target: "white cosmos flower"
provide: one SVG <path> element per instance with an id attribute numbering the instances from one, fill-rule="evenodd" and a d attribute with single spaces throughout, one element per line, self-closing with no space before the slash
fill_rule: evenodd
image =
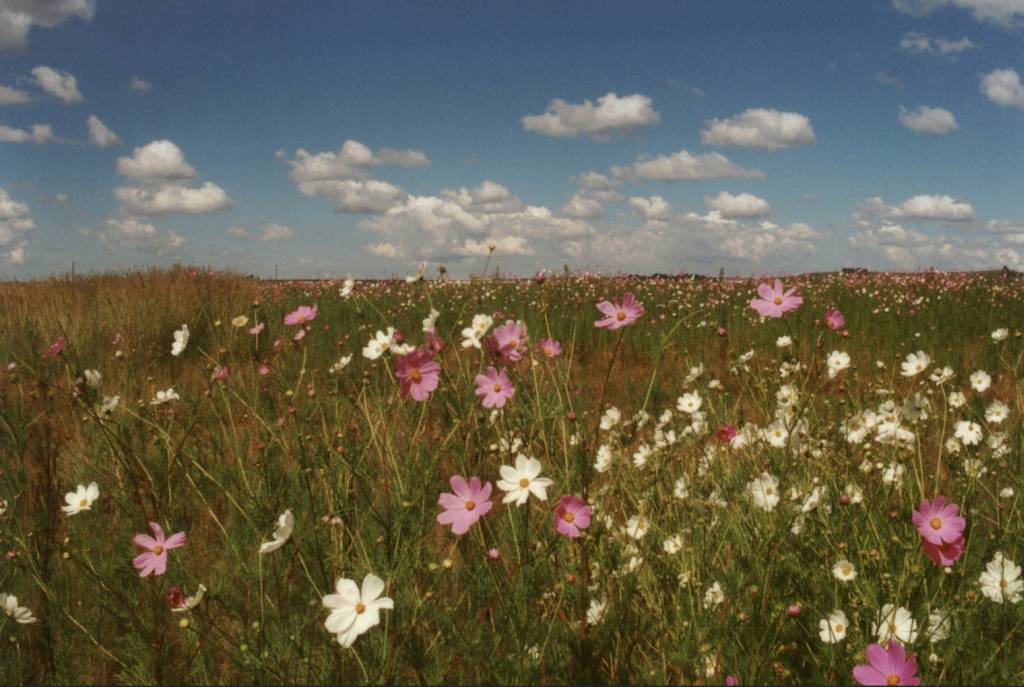
<path id="1" fill-rule="evenodd" d="M 355 283 L 354 279 L 349 275 L 347 275 L 343 283 L 342 287 L 339 291 L 339 296 L 346 299 L 350 297 L 353 291 Z"/>
<path id="2" fill-rule="evenodd" d="M 623 532 L 634 539 L 639 540 L 643 538 L 649 529 L 650 524 L 646 517 L 639 515 L 633 515 L 627 522 Z"/>
<path id="3" fill-rule="evenodd" d="M 833 576 L 838 580 L 844 582 L 849 582 L 856 578 L 857 574 L 857 571 L 854 565 L 849 561 L 845 559 L 841 559 L 833 566 L 832 571 Z"/>
<path id="4" fill-rule="evenodd" d="M 789 433 L 782 421 L 775 421 L 763 430 L 763 436 L 773 448 L 785 448 Z"/>
<path id="5" fill-rule="evenodd" d="M 949 394 L 948 401 L 950 408 L 957 409 L 965 405 L 966 403 L 966 397 L 962 391 L 955 391 Z"/>
<path id="6" fill-rule="evenodd" d="M 599 474 L 607 471 L 611 465 L 613 458 L 613 454 L 612 449 L 607 445 L 603 444 L 597 449 L 596 460 L 594 464 L 594 468 Z"/>
<path id="7" fill-rule="evenodd" d="M 923 351 L 907 354 L 905 361 L 901 364 L 902 370 L 901 374 L 906 377 L 912 377 L 922 372 L 928 367 L 931 362 L 931 358 Z"/>
<path id="8" fill-rule="evenodd" d="M 34 617 L 31 611 L 27 608 L 19 605 L 16 596 L 4 593 L 0 593 L 0 607 L 8 618 L 12 619 L 16 622 L 22 624 L 36 623 L 38 619 Z"/>
<path id="9" fill-rule="evenodd" d="M 999 424 L 1009 416 L 1009 409 L 1007 405 L 998 400 L 992 402 L 987 408 L 985 412 L 985 420 L 990 424 Z"/>
<path id="10" fill-rule="evenodd" d="M 600 421 L 600 429 L 605 430 L 609 430 L 620 422 L 621 418 L 621 413 L 617 407 L 611 406 L 603 414 Z"/>
<path id="11" fill-rule="evenodd" d="M 880 644 L 896 639 L 905 644 L 912 644 L 917 639 L 917 624 L 909 610 L 901 606 L 897 607 L 893 604 L 885 604 L 882 608 L 877 622 L 874 627 L 873 632 L 877 637 Z"/>
<path id="12" fill-rule="evenodd" d="M 233 327 L 237 328 L 241 328 L 247 325 L 249 321 L 248 317 L 244 315 L 240 315 L 232 318 L 231 323 Z"/>
<path id="13" fill-rule="evenodd" d="M 98 370 L 88 369 L 83 371 L 83 377 L 87 385 L 92 388 L 98 388 L 102 379 L 102 375 Z"/>
<path id="14" fill-rule="evenodd" d="M 424 278 L 427 266 L 427 262 L 423 260 L 419 265 L 416 271 L 413 275 L 406 276 L 405 281 L 408 283 L 415 283 L 422 280 Z"/>
<path id="15" fill-rule="evenodd" d="M 851 359 L 847 353 L 839 351 L 832 351 L 829 355 L 827 360 L 828 376 L 830 379 L 835 377 L 838 373 L 850 367 Z"/>
<path id="16" fill-rule="evenodd" d="M 686 476 L 680 476 L 674 484 L 673 491 L 674 497 L 680 500 L 685 500 L 689 494 L 689 483 Z"/>
<path id="17" fill-rule="evenodd" d="M 979 424 L 969 421 L 958 421 L 955 426 L 954 436 L 958 439 L 966 446 L 976 445 L 981 442 L 983 434 L 981 426 Z"/>
<path id="18" fill-rule="evenodd" d="M 379 330 L 375 333 L 374 337 L 369 340 L 368 344 L 364 347 L 362 352 L 363 356 L 371 360 L 375 360 L 379 358 L 395 344 L 394 337 L 395 331 L 394 327 L 388 327 L 386 332 Z"/>
<path id="19" fill-rule="evenodd" d="M 993 341 L 998 342 L 1004 341 L 1008 336 L 1009 332 L 1007 328 L 1000 328 L 995 330 L 991 333 L 991 337 Z"/>
<path id="20" fill-rule="evenodd" d="M 176 357 L 180 355 L 185 349 L 188 343 L 190 334 L 187 324 L 183 324 L 180 330 L 174 332 L 171 350 L 171 354 Z"/>
<path id="21" fill-rule="evenodd" d="M 172 387 L 170 387 L 164 391 L 157 391 L 154 398 L 150 403 L 153 405 L 157 405 L 169 402 L 175 400 L 180 400 L 180 397 Z"/>
<path id="22" fill-rule="evenodd" d="M 691 392 L 684 394 L 677 399 L 677 409 L 682 412 L 692 414 L 698 411 L 702 404 L 702 400 L 698 392 Z"/>
<path id="23" fill-rule="evenodd" d="M 484 314 L 476 314 L 473 319 L 470 327 L 464 328 L 461 333 L 463 340 L 461 344 L 463 348 L 474 348 L 481 349 L 481 341 L 493 324 L 493 318 Z"/>
<path id="24" fill-rule="evenodd" d="M 348 365 L 351 362 L 352 356 L 350 353 L 349 355 L 343 356 L 335 363 L 331 367 L 328 371 L 332 374 L 338 374 L 344 370 Z"/>
<path id="25" fill-rule="evenodd" d="M 792 338 L 787 335 L 777 338 L 776 343 L 777 348 L 786 348 L 792 346 Z"/>
<path id="26" fill-rule="evenodd" d="M 747 489 L 755 506 L 763 510 L 771 512 L 779 502 L 778 484 L 779 482 L 778 478 L 767 473 L 762 473 L 759 477 L 748 483 Z"/>
<path id="27" fill-rule="evenodd" d="M 290 509 L 286 509 L 279 517 L 277 521 L 277 526 L 272 536 L 272 540 L 267 542 L 262 543 L 259 549 L 259 554 L 265 554 L 276 550 L 285 544 L 291 536 L 294 528 L 294 517 Z"/>
<path id="28" fill-rule="evenodd" d="M 437 310 L 432 308 L 428 316 L 422 321 L 422 331 L 426 333 L 435 329 L 437 320 L 441 313 Z"/>
<path id="29" fill-rule="evenodd" d="M 707 609 L 724 602 L 725 596 L 720 584 L 716 581 L 713 585 L 706 590 L 703 603 L 703 607 Z"/>
<path id="30" fill-rule="evenodd" d="M 74 515 L 86 510 L 90 510 L 92 505 L 99 496 L 99 490 L 96 482 L 91 482 L 87 487 L 83 485 L 78 485 L 76 491 L 66 493 L 65 498 L 67 505 L 62 506 L 62 510 L 68 515 Z"/>
<path id="31" fill-rule="evenodd" d="M 172 612 L 184 612 L 192 610 L 199 605 L 203 598 L 207 589 L 203 584 L 200 584 L 197 589 L 196 594 L 191 596 L 187 596 L 181 606 L 171 608 Z"/>
<path id="32" fill-rule="evenodd" d="M 819 621 L 819 637 L 822 642 L 830 644 L 834 644 L 842 641 L 845 637 L 849 626 L 849 622 L 845 613 L 841 610 L 834 610 L 828 617 Z"/>
<path id="33" fill-rule="evenodd" d="M 926 630 L 930 644 L 949 638 L 952 618 L 949 612 L 938 609 L 933 609 L 928 616 L 928 624 Z"/>
<path id="34" fill-rule="evenodd" d="M 554 483 L 551 479 L 539 476 L 542 469 L 540 461 L 521 453 L 517 455 L 515 467 L 504 465 L 500 466 L 500 474 L 502 479 L 498 480 L 497 487 L 507 492 L 502 503 L 510 503 L 515 502 L 517 506 L 524 505 L 532 493 L 538 500 L 547 501 L 546 489 Z"/>
<path id="35" fill-rule="evenodd" d="M 698 364 L 698 365 L 690 368 L 688 373 L 683 382 L 684 385 L 690 384 L 703 374 L 704 370 L 703 362 Z"/>
<path id="36" fill-rule="evenodd" d="M 674 555 L 682 549 L 683 545 L 682 535 L 676 534 L 664 540 L 662 547 L 664 552 L 670 555 Z"/>
<path id="37" fill-rule="evenodd" d="M 593 598 L 590 602 L 588 610 L 587 609 L 586 620 L 588 625 L 597 625 L 603 618 L 607 609 L 607 599 L 601 599 Z"/>
<path id="38" fill-rule="evenodd" d="M 941 369 L 936 369 L 930 376 L 930 380 L 937 385 L 941 385 L 951 380 L 956 375 L 950 366 L 946 366 Z"/>
<path id="39" fill-rule="evenodd" d="M 986 571 L 982 573 L 979 578 L 982 593 L 995 603 L 1019 603 L 1024 597 L 1024 580 L 1021 580 L 1021 568 L 1001 552 L 996 552 L 992 560 L 987 564 Z"/>
<path id="40" fill-rule="evenodd" d="M 978 370 L 971 374 L 969 378 L 972 388 L 979 393 L 982 393 L 988 389 L 991 385 L 991 378 L 989 374 L 982 370 Z"/>
<path id="41" fill-rule="evenodd" d="M 345 648 L 350 648 L 358 636 L 380 623 L 380 610 L 395 608 L 392 598 L 380 596 L 385 590 L 385 582 L 371 572 L 364 578 L 361 591 L 354 580 L 345 578 L 339 579 L 336 584 L 336 593 L 325 596 L 322 601 L 323 606 L 331 610 L 324 624 L 327 630 L 335 634 L 338 642 Z"/>
<path id="42" fill-rule="evenodd" d="M 119 403 L 119 395 L 113 396 L 104 396 L 100 405 L 97 410 L 98 414 L 103 415 L 110 415 Z"/>

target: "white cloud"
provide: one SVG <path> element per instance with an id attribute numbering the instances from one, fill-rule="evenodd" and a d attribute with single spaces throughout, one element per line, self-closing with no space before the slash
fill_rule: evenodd
<path id="1" fill-rule="evenodd" d="M 89 142 L 93 145 L 99 147 L 108 147 L 121 143 L 119 137 L 103 124 L 101 120 L 94 115 L 90 115 L 87 119 L 87 124 L 89 132 Z"/>
<path id="2" fill-rule="evenodd" d="M 738 115 L 725 119 L 715 119 L 705 122 L 706 128 L 701 132 L 703 143 L 711 145 L 736 146 L 758 148 L 772 150 L 815 142 L 815 136 L 809 118 L 801 114 L 793 112 L 781 112 L 773 109 L 751 108 Z"/>
<path id="3" fill-rule="evenodd" d="M 878 70 L 874 76 L 875 80 L 888 86 L 902 90 L 905 86 L 899 78 L 885 70 Z"/>
<path id="4" fill-rule="evenodd" d="M 469 212 L 488 213 L 504 213 L 520 211 L 523 207 L 523 203 L 504 186 L 486 179 L 480 186 L 471 189 L 463 188 L 456 190 L 447 189 L 441 191 L 441 196 L 456 203 Z"/>
<path id="5" fill-rule="evenodd" d="M 495 255 L 533 255 L 534 251 L 530 248 L 526 239 L 521 236 L 504 236 L 496 239 L 480 240 L 467 238 L 462 246 L 454 251 L 456 255 L 467 257 L 484 257 L 492 254 L 492 248 Z"/>
<path id="6" fill-rule="evenodd" d="M 24 264 L 27 258 L 26 243 L 21 243 L 12 249 L 4 253 L 6 260 L 13 265 L 20 265 Z"/>
<path id="7" fill-rule="evenodd" d="M 603 216 L 605 212 L 599 200 L 591 195 L 579 191 L 569 198 L 559 211 L 560 214 L 567 217 L 578 219 L 593 219 Z"/>
<path id="8" fill-rule="evenodd" d="M 245 240 L 253 240 L 266 242 L 271 241 L 285 240 L 293 238 L 298 234 L 293 229 L 285 225 L 273 223 L 262 225 L 258 234 L 253 235 L 243 228 L 236 226 L 229 227 L 226 231 L 228 235 Z"/>
<path id="9" fill-rule="evenodd" d="M 187 164 L 182 150 L 170 140 L 163 139 L 154 141 L 144 146 L 135 148 L 131 157 L 122 157 L 117 160 L 117 173 L 142 182 L 194 179 L 197 175 L 196 169 Z"/>
<path id="10" fill-rule="evenodd" d="M 1022 263 L 1019 254 L 1012 249 L 985 238 L 970 238 L 966 240 L 958 236 L 930 235 L 890 223 L 880 225 L 869 225 L 856 235 L 849 237 L 848 242 L 853 246 L 866 248 L 871 252 L 878 254 L 897 267 L 905 269 L 929 266 L 952 269 L 979 269 L 997 267 L 1004 264 L 1018 266 Z"/>
<path id="11" fill-rule="evenodd" d="M 162 232 L 153 225 L 141 222 L 135 219 L 119 219 L 115 218 L 107 220 L 105 229 L 97 232 L 87 228 L 79 229 L 82 234 L 93 237 L 109 248 L 121 247 L 159 255 L 176 251 L 185 245 L 186 239 L 172 230 Z"/>
<path id="12" fill-rule="evenodd" d="M 142 93 L 153 90 L 153 85 L 146 80 L 136 76 L 131 79 L 129 83 L 129 88 L 134 91 Z"/>
<path id="13" fill-rule="evenodd" d="M 14 200 L 4 188 L 0 187 L 0 247 L 5 247 L 15 243 L 23 244 L 28 232 L 34 228 L 34 222 L 30 215 L 30 209 L 28 205 Z"/>
<path id="14" fill-rule="evenodd" d="M 0 50 L 19 50 L 27 47 L 28 33 L 33 26 L 51 28 L 74 17 L 86 21 L 91 20 L 95 11 L 95 0 L 1 0 L 0 5 Z"/>
<path id="15" fill-rule="evenodd" d="M 325 198 L 335 203 L 335 213 L 379 213 L 393 206 L 404 197 L 404 193 L 399 187 L 389 183 L 373 179 L 363 180 L 353 180 L 324 179 L 320 180 L 298 182 L 297 187 L 302 195 Z"/>
<path id="16" fill-rule="evenodd" d="M 24 104 L 30 101 L 30 97 L 27 92 L 16 88 L 0 85 L 0 106 L 5 105 L 11 105 Z"/>
<path id="17" fill-rule="evenodd" d="M 970 202 L 955 199 L 947 195 L 916 195 L 895 206 L 888 205 L 879 197 L 868 198 L 856 206 L 852 215 L 854 219 L 859 220 L 875 215 L 888 219 L 941 220 L 954 222 L 972 220 L 975 216 L 974 210 Z"/>
<path id="18" fill-rule="evenodd" d="M 1008 107 L 1015 107 L 1024 109 L 1024 88 L 1017 73 L 1014 69 L 996 69 L 982 77 L 979 90 L 991 101 L 1001 106 Z"/>
<path id="19" fill-rule="evenodd" d="M 365 246 L 365 249 L 372 254 L 391 259 L 395 259 L 399 257 L 399 253 L 397 248 L 393 244 L 385 242 L 378 243 L 372 243 Z"/>
<path id="20" fill-rule="evenodd" d="M 668 220 L 672 214 L 672 206 L 660 196 L 656 195 L 647 198 L 638 196 L 629 198 L 629 204 L 642 221 L 647 222 Z"/>
<path id="21" fill-rule="evenodd" d="M 712 178 L 751 178 L 760 179 L 765 177 L 764 173 L 755 169 L 746 169 L 733 163 L 724 156 L 717 152 L 693 155 L 684 149 L 674 154 L 650 158 L 641 157 L 631 166 L 616 166 L 611 169 L 613 177 L 622 180 L 661 180 L 665 181 L 688 180 L 702 180 Z"/>
<path id="22" fill-rule="evenodd" d="M 935 108 L 923 105 L 914 110 L 908 110 L 901 105 L 898 117 L 900 122 L 907 128 L 918 133 L 935 134 L 945 134 L 958 129 L 958 124 L 952 112 L 942 108 Z"/>
<path id="23" fill-rule="evenodd" d="M 200 214 L 233 208 L 233 202 L 224 190 L 212 182 L 205 182 L 201 188 L 191 188 L 174 184 L 162 185 L 155 188 L 121 187 L 113 189 L 115 196 L 122 202 L 125 212 L 134 215 L 153 216 L 180 213 Z"/>
<path id="24" fill-rule="evenodd" d="M 552 100 L 543 114 L 525 116 L 521 118 L 524 130 L 550 137 L 577 137 L 582 134 L 590 135 L 594 140 L 608 141 L 613 133 L 625 133 L 637 127 L 660 123 L 660 116 L 652 107 L 651 97 L 635 94 L 620 97 L 611 92 L 597 99 L 597 106 L 589 99 L 580 104 L 571 104 L 559 99 Z"/>
<path id="25" fill-rule="evenodd" d="M 68 105 L 82 102 L 84 98 L 77 88 L 77 80 L 72 74 L 45 66 L 37 66 L 32 69 L 32 74 L 38 87 L 45 92 Z"/>
<path id="26" fill-rule="evenodd" d="M 955 41 L 940 37 L 933 39 L 925 34 L 917 32 L 909 32 L 901 38 L 898 44 L 900 48 L 911 54 L 939 56 L 955 55 L 977 47 L 969 38 L 965 37 Z"/>
<path id="27" fill-rule="evenodd" d="M 742 193 L 734 195 L 726 191 L 721 191 L 716 197 L 705 197 L 705 201 L 710 209 L 719 211 L 724 217 L 741 217 L 746 218 L 766 216 L 772 214 L 772 208 L 766 200 L 748 193 Z"/>
<path id="28" fill-rule="evenodd" d="M 35 124 L 31 126 L 30 130 L 16 129 L 0 124 L 0 142 L 45 144 L 53 142 L 55 139 L 51 125 L 47 124 Z"/>
<path id="29" fill-rule="evenodd" d="M 1020 0 L 892 0 L 893 7 L 898 11 L 914 16 L 924 16 L 938 9 L 946 7 L 954 7 L 970 10 L 976 20 L 992 23 L 1008 28 L 1019 26 L 1024 17 L 1024 3 Z"/>

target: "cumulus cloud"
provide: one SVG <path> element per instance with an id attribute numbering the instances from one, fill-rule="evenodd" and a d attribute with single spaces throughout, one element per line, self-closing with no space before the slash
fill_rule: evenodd
<path id="1" fill-rule="evenodd" d="M 523 208 L 523 202 L 511 193 L 505 186 L 486 179 L 480 186 L 471 189 L 463 188 L 456 190 L 445 189 L 441 192 L 441 196 L 456 203 L 461 207 L 469 212 L 488 213 L 502 213 L 517 212 Z"/>
<path id="2" fill-rule="evenodd" d="M 67 105 L 83 102 L 84 98 L 78 89 L 76 78 L 68 72 L 58 70 L 45 66 L 36 66 L 31 71 L 37 86 L 46 93 L 60 100 Z"/>
<path id="3" fill-rule="evenodd" d="M 718 152 L 694 155 L 684 149 L 674 154 L 652 158 L 641 157 L 633 165 L 611 167 L 612 176 L 621 180 L 660 180 L 667 181 L 690 180 L 702 180 L 712 178 L 749 178 L 760 179 L 765 177 L 764 173 L 756 169 L 746 169 L 733 163 Z"/>
<path id="4" fill-rule="evenodd" d="M 547 137 L 572 138 L 585 134 L 598 141 L 609 141 L 612 134 L 627 132 L 637 127 L 660 123 L 660 115 L 653 109 L 651 98 L 640 94 L 634 94 L 620 97 L 613 91 L 597 99 L 597 105 L 588 99 L 580 104 L 572 104 L 560 99 L 552 100 L 543 114 L 525 116 L 521 118 L 524 129 Z"/>
<path id="5" fill-rule="evenodd" d="M 90 115 L 87 119 L 87 125 L 89 133 L 89 142 L 96 147 L 108 147 L 121 143 L 119 137 L 102 123 L 100 119 L 94 115 Z"/>
<path id="6" fill-rule="evenodd" d="M 45 28 L 51 28 L 73 18 L 85 21 L 91 20 L 95 11 L 95 0 L 1 0 L 0 5 L 0 50 L 20 50 L 26 48 L 29 31 L 34 26 Z"/>
<path id="7" fill-rule="evenodd" d="M 333 202 L 337 213 L 380 213 L 397 203 L 406 196 L 399 187 L 390 183 L 370 178 L 369 168 L 381 166 L 419 167 L 429 165 L 430 161 L 422 151 L 408 149 L 402 150 L 385 148 L 375 152 L 364 144 L 351 139 L 345 141 L 337 152 L 331 151 L 311 153 L 304 149 L 296 150 L 295 157 L 287 161 L 291 168 L 290 177 L 301 194 L 312 197 L 321 197 Z M 276 156 L 280 159 L 285 159 L 287 154 L 279 150 Z"/>
<path id="8" fill-rule="evenodd" d="M 187 163 L 181 149 L 170 140 L 161 139 L 134 149 L 131 156 L 118 158 L 117 163 L 118 174 L 140 181 L 162 181 L 194 179 L 197 175 L 196 170 Z"/>
<path id="9" fill-rule="evenodd" d="M 153 85 L 148 81 L 137 76 L 130 79 L 129 86 L 130 90 L 142 93 L 148 92 L 153 90 Z"/>
<path id="10" fill-rule="evenodd" d="M 229 227 L 226 231 L 227 234 L 233 237 L 245 240 L 252 240 L 265 242 L 292 239 L 298 234 L 295 230 L 285 225 L 273 223 L 262 225 L 259 232 L 255 234 L 250 234 L 246 229 L 236 226 Z"/>
<path id="11" fill-rule="evenodd" d="M 970 11 L 976 20 L 996 24 L 1006 28 L 1020 26 L 1024 16 L 1024 4 L 1019 0 L 892 0 L 892 5 L 897 11 L 914 16 L 925 16 L 940 8 L 951 7 L 961 8 Z"/>
<path id="12" fill-rule="evenodd" d="M 16 88 L 0 85 L 0 106 L 7 105 L 15 105 L 28 103 L 31 98 L 27 92 Z"/>
<path id="13" fill-rule="evenodd" d="M 573 194 L 560 209 L 559 212 L 562 216 L 578 219 L 594 219 L 603 216 L 605 212 L 599 200 L 591 195 L 584 192 L 580 192 Z"/>
<path id="14" fill-rule="evenodd" d="M 901 49 L 911 54 L 937 56 L 946 56 L 958 54 L 976 47 L 969 38 L 965 37 L 955 41 L 940 37 L 932 38 L 921 32 L 908 32 L 901 39 L 898 44 Z"/>
<path id="15" fill-rule="evenodd" d="M 1024 109 L 1024 87 L 1017 72 L 1013 69 L 996 69 L 983 76 L 980 83 L 980 91 L 992 102 L 1005 107 L 1015 107 Z"/>
<path id="16" fill-rule="evenodd" d="M 855 206 L 853 218 L 859 220 L 875 215 L 888 219 L 934 220 L 956 222 L 965 221 L 974 219 L 975 215 L 972 205 L 964 200 L 959 200 L 947 195 L 918 195 L 909 198 L 899 205 L 888 205 L 879 197 L 869 198 Z"/>
<path id="17" fill-rule="evenodd" d="M 958 124 L 952 112 L 942 108 L 935 108 L 923 105 L 914 110 L 908 110 L 901 105 L 898 117 L 900 122 L 907 128 L 918 133 L 933 134 L 945 134 L 958 129 Z"/>
<path id="18" fill-rule="evenodd" d="M 95 231 L 87 228 L 79 229 L 82 234 L 93 237 L 109 248 L 127 248 L 153 254 L 160 255 L 176 251 L 185 245 L 186 239 L 172 230 L 160 231 L 152 224 L 141 222 L 135 219 L 124 219 L 114 218 L 107 220 L 105 229 L 101 231 Z"/>
<path id="19" fill-rule="evenodd" d="M 580 188 L 592 190 L 610 190 L 618 186 L 622 185 L 623 181 L 620 179 L 612 178 L 602 173 L 590 171 L 583 174 L 578 177 L 575 177 L 571 180 L 578 184 Z"/>
<path id="20" fill-rule="evenodd" d="M 19 129 L 0 124 L 0 142 L 23 143 L 48 144 L 55 141 L 52 126 L 48 124 L 35 124 L 31 126 L 29 130 Z"/>
<path id="21" fill-rule="evenodd" d="M 200 188 L 193 188 L 172 184 L 159 186 L 155 188 L 121 187 L 114 189 L 114 194 L 122 203 L 125 212 L 134 215 L 153 216 L 182 213 L 189 214 L 200 214 L 233 208 L 233 203 L 225 191 L 212 182 L 205 182 Z"/>
<path id="22" fill-rule="evenodd" d="M 710 209 L 719 211 L 724 217 L 742 217 L 746 218 L 766 216 L 772 214 L 772 208 L 766 200 L 748 193 L 742 193 L 734 195 L 726 191 L 721 191 L 716 197 L 705 197 L 705 202 Z"/>
<path id="23" fill-rule="evenodd" d="M 713 119 L 705 122 L 705 128 L 701 133 L 703 143 L 711 145 L 736 146 L 775 150 L 792 146 L 815 143 L 815 136 L 809 118 L 799 113 L 762 108 L 752 108 L 727 119 Z"/>
<path id="24" fill-rule="evenodd" d="M 668 220 L 672 215 L 672 206 L 660 196 L 655 195 L 648 198 L 644 197 L 633 197 L 629 198 L 629 204 L 637 215 L 645 222 L 660 221 Z"/>
<path id="25" fill-rule="evenodd" d="M 11 257 L 10 253 L 21 249 L 20 258 L 23 263 L 25 253 L 23 248 L 27 243 L 26 239 L 28 234 L 35 226 L 34 222 L 30 215 L 30 209 L 27 204 L 14 200 L 4 188 L 0 187 L 0 247 L 8 249 L 7 261 L 17 264 L 22 264 Z"/>
<path id="26" fill-rule="evenodd" d="M 907 269 L 927 266 L 962 269 L 983 269 L 1004 265 L 1021 266 L 1020 254 L 1009 247 L 984 238 L 963 238 L 958 236 L 932 235 L 906 228 L 898 224 L 884 222 L 880 225 L 868 226 L 848 239 L 850 245 L 863 248 L 881 256 L 898 268 Z"/>

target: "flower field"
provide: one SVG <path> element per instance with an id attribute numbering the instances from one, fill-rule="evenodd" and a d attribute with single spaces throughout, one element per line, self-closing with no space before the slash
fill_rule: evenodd
<path id="1" fill-rule="evenodd" d="M 404 281 L 257 282 L 229 274 L 176 269 L 0 285 L 0 683 L 458 683 L 900 684 L 1024 683 L 1024 284 L 1012 274 L 867 273 L 740 279 L 601 277 L 586 274 L 458 281 L 418 273 Z"/>

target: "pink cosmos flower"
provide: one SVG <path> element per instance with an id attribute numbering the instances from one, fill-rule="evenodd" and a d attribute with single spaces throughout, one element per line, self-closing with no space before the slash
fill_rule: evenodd
<path id="1" fill-rule="evenodd" d="M 442 338 L 436 333 L 436 329 L 432 329 L 426 332 L 426 348 L 436 354 L 443 350 L 445 344 Z"/>
<path id="2" fill-rule="evenodd" d="M 438 387 L 441 367 L 433 358 L 431 351 L 417 350 L 400 357 L 397 361 L 395 374 L 400 382 L 400 397 L 404 399 L 410 396 L 416 401 L 424 401 Z"/>
<path id="3" fill-rule="evenodd" d="M 268 375 L 271 371 L 269 366 L 267 364 L 263 363 L 258 366 L 258 374 L 262 376 Z"/>
<path id="4" fill-rule="evenodd" d="M 936 545 L 951 543 L 962 537 L 966 524 L 965 519 L 958 515 L 958 505 L 951 503 L 947 503 L 944 496 L 939 495 L 932 500 L 924 499 L 912 516 L 913 522 L 921 536 L 927 541 Z"/>
<path id="5" fill-rule="evenodd" d="M 180 547 L 186 545 L 187 537 L 183 531 L 166 538 L 163 530 L 157 522 L 150 522 L 149 526 L 154 536 L 153 537 L 143 534 L 134 535 L 133 543 L 145 551 L 132 560 L 134 567 L 140 571 L 140 577 L 145 577 L 152 574 L 161 575 L 165 574 L 167 563 L 167 550 Z"/>
<path id="6" fill-rule="evenodd" d="M 723 443 L 730 444 L 737 435 L 737 430 L 735 426 L 729 425 L 724 425 L 719 427 L 716 433 L 718 439 Z"/>
<path id="7" fill-rule="evenodd" d="M 582 498 L 570 495 L 562 495 L 555 509 L 555 528 L 558 533 L 573 538 L 580 537 L 580 529 L 585 529 L 589 525 L 592 515 L 591 509 Z"/>
<path id="8" fill-rule="evenodd" d="M 301 306 L 294 311 L 285 316 L 284 320 L 284 324 L 288 326 L 294 326 L 304 324 L 315 319 L 317 315 L 317 307 L 314 303 L 313 307 L 307 306 Z"/>
<path id="9" fill-rule="evenodd" d="M 602 301 L 595 306 L 606 316 L 602 319 L 594 322 L 595 327 L 607 328 L 611 331 L 630 325 L 642 316 L 645 311 L 643 305 L 637 302 L 633 294 L 628 292 L 623 295 L 622 301 Z"/>
<path id="10" fill-rule="evenodd" d="M 521 360 L 526 349 L 525 343 L 527 338 L 526 326 L 521 322 L 509 320 L 503 325 L 495 328 L 493 332 L 493 349 L 503 361 L 514 362 Z"/>
<path id="11" fill-rule="evenodd" d="M 48 359 L 57 356 L 64 350 L 66 343 L 66 339 L 64 335 L 60 335 L 48 348 L 42 355 L 43 359 Z"/>
<path id="12" fill-rule="evenodd" d="M 470 478 L 468 485 L 464 477 L 460 475 L 453 475 L 449 481 L 453 493 L 440 493 L 438 504 L 445 510 L 437 515 L 436 521 L 443 525 L 452 525 L 452 533 L 456 535 L 465 534 L 479 519 L 490 511 L 493 505 L 489 499 L 492 489 L 492 485 L 489 481 L 482 486 L 478 477 L 474 476 Z"/>
<path id="13" fill-rule="evenodd" d="M 776 278 L 773 286 L 763 283 L 756 287 L 760 298 L 754 298 L 749 305 L 762 316 L 776 318 L 781 317 L 784 313 L 795 309 L 803 303 L 803 298 L 796 294 L 797 286 L 784 292 L 782 282 Z"/>
<path id="14" fill-rule="evenodd" d="M 962 536 L 952 542 L 936 545 L 926 540 L 922 541 L 922 548 L 924 552 L 935 564 L 943 567 L 952 565 L 963 555 L 965 548 L 964 538 Z"/>
<path id="15" fill-rule="evenodd" d="M 841 312 L 835 309 L 830 309 L 826 311 L 825 318 L 825 322 L 828 327 L 833 330 L 839 330 L 845 325 L 845 319 Z"/>
<path id="16" fill-rule="evenodd" d="M 502 408 L 508 399 L 514 395 L 515 389 L 505 369 L 496 370 L 493 366 L 489 366 L 484 373 L 476 375 L 474 382 L 478 385 L 475 394 L 483 397 L 483 408 Z"/>
<path id="17" fill-rule="evenodd" d="M 211 376 L 211 381 L 222 381 L 226 379 L 229 373 L 229 368 L 225 366 L 218 366 L 214 371 Z"/>
<path id="18" fill-rule="evenodd" d="M 257 335 L 264 330 L 266 325 L 262 322 L 258 322 L 252 327 L 247 332 L 251 335 Z"/>
<path id="19" fill-rule="evenodd" d="M 181 588 L 176 585 L 172 585 L 169 589 L 166 597 L 169 607 L 173 609 L 182 608 L 185 604 L 185 595 Z"/>
<path id="20" fill-rule="evenodd" d="M 853 676 L 859 685 L 920 685 L 920 679 L 916 676 L 917 668 L 916 655 L 906 656 L 904 648 L 899 642 L 891 641 L 886 649 L 878 644 L 871 644 L 865 650 L 865 656 L 868 661 L 868 665 L 856 665 L 853 670 Z"/>
<path id="21" fill-rule="evenodd" d="M 537 350 L 548 358 L 554 358 L 560 355 L 561 351 L 561 344 L 556 340 L 550 338 L 546 338 L 538 342 L 537 346 Z"/>

